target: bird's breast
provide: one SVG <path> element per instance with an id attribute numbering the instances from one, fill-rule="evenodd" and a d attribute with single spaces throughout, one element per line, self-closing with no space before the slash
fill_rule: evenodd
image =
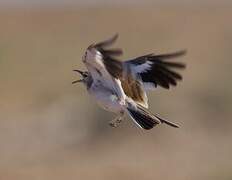
<path id="1" fill-rule="evenodd" d="M 105 110 L 117 113 L 121 111 L 122 111 L 122 107 L 120 103 L 119 104 L 119 99 L 116 93 L 111 89 L 106 88 L 100 84 L 94 84 L 89 90 L 90 95 L 96 100 L 97 104 L 101 106 Z"/>

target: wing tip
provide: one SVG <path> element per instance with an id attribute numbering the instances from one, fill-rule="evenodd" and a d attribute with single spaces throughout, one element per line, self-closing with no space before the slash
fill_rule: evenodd
<path id="1" fill-rule="evenodd" d="M 155 55 L 152 57 L 157 58 L 164 60 L 165 59 L 170 59 L 175 58 L 186 55 L 187 53 L 187 49 L 181 49 L 183 50 L 180 50 L 170 53 L 165 54 Z"/>
<path id="2" fill-rule="evenodd" d="M 105 40 L 95 44 L 94 47 L 98 47 L 103 48 L 111 45 L 112 44 L 118 39 L 119 35 L 118 33 L 115 33 L 113 36 L 108 39 Z"/>

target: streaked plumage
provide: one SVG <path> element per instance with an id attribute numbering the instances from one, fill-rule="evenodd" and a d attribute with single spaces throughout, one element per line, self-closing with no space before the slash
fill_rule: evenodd
<path id="1" fill-rule="evenodd" d="M 88 71 L 84 72 L 77 70 L 84 77 L 81 81 L 85 83 L 88 91 L 96 100 L 100 106 L 119 115 L 115 120 L 117 124 L 117 120 L 121 119 L 126 111 L 138 126 L 144 129 L 150 129 L 157 124 L 164 123 L 174 127 L 178 127 L 177 125 L 153 115 L 147 111 L 148 105 L 148 101 L 146 91 L 151 90 L 158 86 L 168 89 L 172 86 L 177 86 L 177 81 L 182 79 L 181 75 L 174 70 L 186 67 L 183 63 L 175 62 L 170 62 L 171 59 L 185 54 L 185 51 L 180 51 L 175 53 L 159 55 L 150 54 L 126 61 L 120 61 L 116 58 L 122 54 L 122 49 L 105 49 L 115 42 L 118 36 L 117 34 L 115 36 L 105 41 L 95 44 L 90 45 L 87 49 L 83 58 L 83 62 L 86 66 Z"/>

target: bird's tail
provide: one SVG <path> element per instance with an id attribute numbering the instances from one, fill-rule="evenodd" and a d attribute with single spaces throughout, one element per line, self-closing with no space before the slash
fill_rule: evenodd
<path id="1" fill-rule="evenodd" d="M 163 119 L 157 116 L 152 114 L 146 110 L 145 110 L 139 106 L 136 107 L 136 108 L 129 106 L 127 109 L 128 113 L 134 122 L 140 127 L 147 130 L 151 129 L 158 124 L 160 124 L 164 123 L 170 126 L 177 128 L 179 127 L 178 125 L 174 123 Z"/>

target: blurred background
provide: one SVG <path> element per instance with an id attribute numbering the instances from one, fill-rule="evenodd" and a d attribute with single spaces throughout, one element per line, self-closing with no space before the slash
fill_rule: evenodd
<path id="1" fill-rule="evenodd" d="M 231 21 L 232 13 L 232 1 L 192 1 L 172 0 L 160 1 L 111 1 L 97 0 L 93 1 L 35 0 L 0 0 L 0 179 L 9 180 L 52 180 L 74 179 L 125 180 L 133 179 L 150 180 L 158 179 L 173 180 L 232 180 L 232 120 L 232 25 Z M 120 36 L 115 47 L 120 47 L 125 51 L 122 60 L 153 52 L 157 54 L 171 52 L 182 49 L 188 49 L 187 55 L 177 60 L 187 63 L 187 69 L 181 72 L 184 78 L 177 87 L 166 90 L 159 88 L 153 92 L 149 93 L 150 103 L 150 111 L 181 125 L 181 129 L 176 129 L 163 125 L 148 131 L 144 131 L 136 127 L 130 119 L 125 120 L 118 128 L 112 129 L 107 123 L 115 116 L 98 107 L 93 99 L 91 99 L 82 85 L 72 85 L 71 82 L 79 77 L 71 71 L 76 68 L 86 69 L 80 60 L 87 46 L 95 42 L 109 38 L 117 32 Z"/>

